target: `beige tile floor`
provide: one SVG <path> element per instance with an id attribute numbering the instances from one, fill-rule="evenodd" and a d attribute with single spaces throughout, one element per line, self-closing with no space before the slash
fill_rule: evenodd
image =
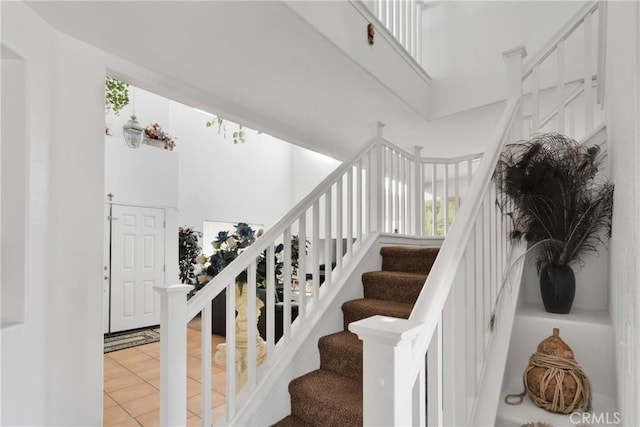
<path id="1" fill-rule="evenodd" d="M 159 363 L 160 343 L 157 342 L 104 354 L 104 409 L 103 426 L 159 426 Z M 200 425 L 201 421 L 200 395 L 201 391 L 200 380 L 201 376 L 200 331 L 187 327 L 187 425 Z M 216 420 L 225 411 L 225 368 L 213 363 L 212 372 L 212 420 Z M 224 337 L 213 335 L 212 340 L 212 359 L 218 343 L 224 342 Z"/>

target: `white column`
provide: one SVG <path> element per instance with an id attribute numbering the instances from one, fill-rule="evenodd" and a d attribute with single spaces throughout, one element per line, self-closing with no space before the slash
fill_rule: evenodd
<path id="1" fill-rule="evenodd" d="M 525 46 L 520 46 L 503 52 L 503 56 L 507 64 L 507 97 L 520 99 L 522 95 L 522 77 L 523 59 L 527 54 Z M 513 136 L 514 134 L 516 139 L 521 139 L 523 136 L 522 107 L 520 106 L 515 119 Z"/>
<path id="2" fill-rule="evenodd" d="M 424 147 L 418 146 L 414 146 L 414 190 L 413 194 L 414 202 L 413 206 L 414 218 L 414 227 L 413 234 L 417 236 L 422 236 L 424 231 L 424 196 L 423 169 L 421 159 L 421 152 Z"/>
<path id="3" fill-rule="evenodd" d="M 193 289 L 193 285 L 185 285 L 180 284 L 167 286 L 155 286 L 154 288 L 160 295 L 161 302 L 160 321 L 160 425 L 168 426 L 185 425 L 186 421 L 186 406 L 187 388 L 186 384 L 187 364 L 186 308 L 187 298 L 187 293 Z"/>
<path id="4" fill-rule="evenodd" d="M 418 335 L 422 329 L 423 323 L 409 320 L 382 316 L 375 316 L 354 322 L 349 325 L 349 330 L 357 335 L 363 342 L 363 425 L 376 425 L 403 426 L 413 425 L 412 414 L 412 398 L 413 384 L 419 372 L 412 372 L 414 356 L 413 351 L 413 341 Z"/>

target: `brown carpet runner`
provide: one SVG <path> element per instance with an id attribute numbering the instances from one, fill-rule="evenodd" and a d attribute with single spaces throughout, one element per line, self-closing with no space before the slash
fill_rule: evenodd
<path id="1" fill-rule="evenodd" d="M 344 322 L 344 331 L 321 337 L 318 343 L 320 354 L 320 369 L 313 371 L 291 381 L 289 385 L 289 391 L 291 398 L 291 414 L 273 425 L 277 427 L 302 426 L 358 426 L 363 424 L 362 407 L 362 343 L 355 334 L 348 332 L 348 324 L 377 314 L 404 318 L 408 318 L 431 268 L 438 252 L 438 248 L 383 247 L 380 252 L 382 256 L 382 271 L 364 273 L 362 277 L 365 298 L 345 302 L 342 306 Z"/>

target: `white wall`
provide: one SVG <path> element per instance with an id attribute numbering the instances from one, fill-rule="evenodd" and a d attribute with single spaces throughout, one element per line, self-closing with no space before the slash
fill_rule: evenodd
<path id="1" fill-rule="evenodd" d="M 177 209 L 179 202 L 179 175 L 178 171 L 179 153 L 173 152 L 144 144 L 138 149 L 132 149 L 127 146 L 123 138 L 119 136 L 106 136 L 105 141 L 105 184 L 104 195 L 113 194 L 113 201 L 117 203 L 155 207 L 171 207 Z"/>
<path id="2" fill-rule="evenodd" d="M 1 314 L 3 327 L 24 320 L 25 297 L 26 251 L 26 191 L 27 187 L 26 100 L 26 74 L 25 61 L 16 55 L 3 45 L 2 50 L 2 106 L 2 135 L 0 140 L 2 163 L 2 200 L 1 207 L 2 263 L 1 287 L 2 303 Z"/>
<path id="3" fill-rule="evenodd" d="M 640 424 L 640 264 L 640 232 L 638 226 L 640 215 L 640 175 L 637 170 L 640 163 L 640 77 L 640 30 L 639 26 L 640 8 L 638 2 L 607 2 L 607 41 L 606 96 L 609 155 L 612 178 L 616 186 L 614 196 L 613 235 L 611 240 L 610 263 L 611 300 L 610 307 L 616 335 L 617 349 L 618 399 L 622 415 L 622 424 L 631 426 Z"/>
<path id="4" fill-rule="evenodd" d="M 429 113 L 431 83 L 428 75 L 418 68 L 414 69 L 412 63 L 401 56 L 390 41 L 385 38 L 380 30 L 376 30 L 374 38 L 374 47 L 365 43 L 365 38 L 368 18 L 358 9 L 362 9 L 350 2 L 340 1 L 327 2 L 296 1 L 286 4 L 291 8 L 346 54 L 349 58 L 357 63 L 365 70 L 403 100 L 423 117 L 427 118 Z M 349 31 L 345 29 L 361 29 L 361 31 Z"/>
<path id="5" fill-rule="evenodd" d="M 583 267 L 576 263 L 571 265 L 575 275 L 576 292 L 571 312 L 577 310 L 581 311 L 586 310 L 607 311 L 609 306 L 609 254 L 606 246 L 600 246 L 598 253 L 585 256 Z M 539 276 L 535 264 L 535 259 L 531 254 L 527 254 L 523 272 L 519 302 L 523 304 L 544 310 L 543 304 L 540 292 L 540 285 Z"/>
<path id="6" fill-rule="evenodd" d="M 29 263 L 25 285 L 25 323 L 2 330 L 2 425 L 101 425 L 102 401 L 102 301 L 103 131 L 104 62 L 95 49 L 54 31 L 21 2 L 2 2 L 2 42 L 24 59 L 27 71 L 27 146 L 29 162 L 27 195 L 27 248 Z"/>
<path id="7" fill-rule="evenodd" d="M 530 56 L 535 54 L 583 4 L 582 2 L 560 1 L 516 1 L 503 2 L 481 1 L 433 2 L 423 12 L 423 65 L 433 79 L 432 92 L 431 117 L 435 118 L 498 101 L 506 98 L 506 67 L 502 55 L 504 51 L 524 44 Z"/>
<path id="8" fill-rule="evenodd" d="M 217 128 L 206 128 L 204 123 L 212 117 L 195 111 L 190 107 L 172 102 L 170 106 L 171 116 L 171 131 L 179 138 L 177 142 L 180 155 L 180 223 L 201 230 L 204 220 L 235 222 L 239 221 L 270 225 L 291 207 L 291 149 L 289 144 L 266 135 L 247 130 L 246 142 L 234 144 L 230 135 L 236 128 L 233 123 L 228 123 L 228 140 L 218 133 Z"/>
<path id="9" fill-rule="evenodd" d="M 292 150 L 291 163 L 292 172 L 291 185 L 291 198 L 292 204 L 298 203 L 328 175 L 342 163 L 332 158 L 300 147 L 294 146 Z"/>

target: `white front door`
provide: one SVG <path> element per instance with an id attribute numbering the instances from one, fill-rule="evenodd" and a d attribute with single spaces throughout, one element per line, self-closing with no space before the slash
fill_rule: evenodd
<path id="1" fill-rule="evenodd" d="M 111 219 L 111 275 L 110 310 L 110 333 L 155 325 L 160 323 L 160 312 L 159 295 L 154 291 L 153 286 L 164 284 L 165 278 L 164 253 L 164 229 L 165 225 L 164 210 L 153 208 L 113 205 Z"/>

